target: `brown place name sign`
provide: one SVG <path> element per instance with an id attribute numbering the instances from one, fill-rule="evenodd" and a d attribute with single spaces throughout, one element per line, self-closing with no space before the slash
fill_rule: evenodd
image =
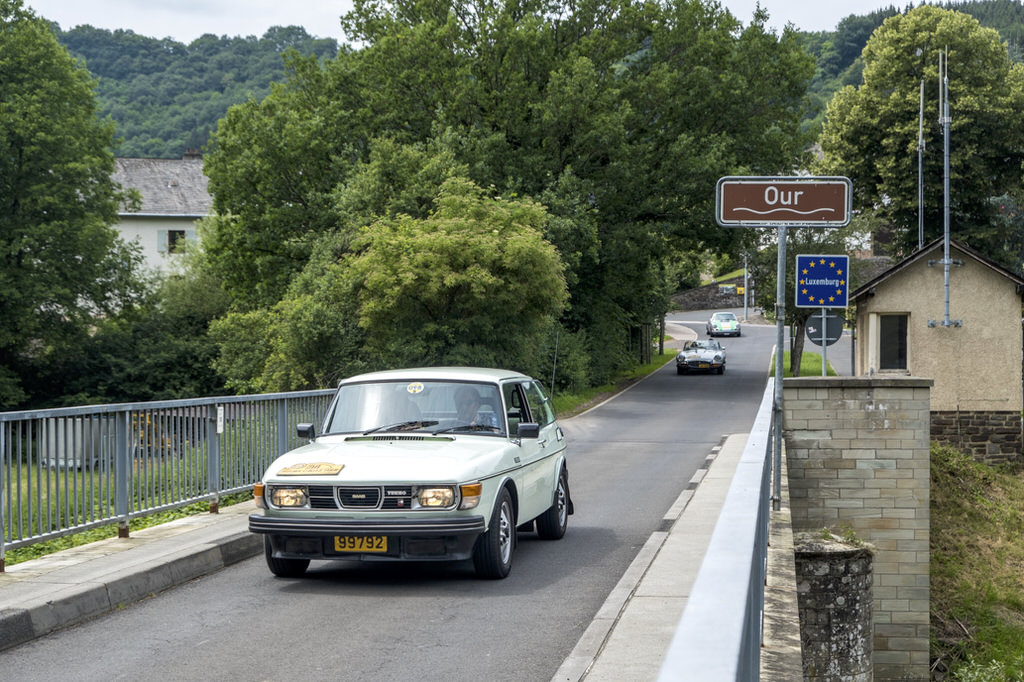
<path id="1" fill-rule="evenodd" d="M 838 227 L 847 225 L 850 219 L 851 187 L 849 179 L 836 177 L 726 177 L 719 179 L 716 196 L 716 221 L 722 226 L 770 227 L 775 226 L 815 226 Z"/>

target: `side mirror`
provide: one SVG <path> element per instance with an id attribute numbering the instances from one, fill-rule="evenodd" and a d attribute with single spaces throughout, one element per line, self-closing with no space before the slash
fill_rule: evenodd
<path id="1" fill-rule="evenodd" d="M 314 424 L 310 423 L 299 423 L 297 426 L 297 435 L 301 438 L 305 438 L 311 440 L 315 439 L 316 436 Z"/>
<path id="2" fill-rule="evenodd" d="M 536 423 L 520 423 L 518 426 L 518 430 L 517 435 L 522 439 L 535 439 L 539 438 L 540 432 L 540 426 Z"/>

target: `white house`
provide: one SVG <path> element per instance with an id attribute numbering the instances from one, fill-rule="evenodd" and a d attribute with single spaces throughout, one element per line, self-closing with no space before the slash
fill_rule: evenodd
<path id="1" fill-rule="evenodd" d="M 146 266 L 154 270 L 165 270 L 172 264 L 176 254 L 182 251 L 186 240 L 197 239 L 196 221 L 212 214 L 212 197 L 208 191 L 208 178 L 204 175 L 202 158 L 196 153 L 191 152 L 178 159 L 116 158 L 113 179 L 123 187 L 137 190 L 143 199 L 137 211 L 121 210 L 118 228 L 123 238 L 129 242 L 135 241 L 141 245 Z"/>

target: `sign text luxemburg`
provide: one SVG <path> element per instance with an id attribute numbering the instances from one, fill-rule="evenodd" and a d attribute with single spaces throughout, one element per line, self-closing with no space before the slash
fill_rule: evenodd
<path id="1" fill-rule="evenodd" d="M 751 177 L 732 176 L 719 178 L 716 195 L 716 222 L 722 226 L 769 227 L 773 226 L 840 227 L 849 224 L 852 198 L 850 179 L 842 177 Z"/>

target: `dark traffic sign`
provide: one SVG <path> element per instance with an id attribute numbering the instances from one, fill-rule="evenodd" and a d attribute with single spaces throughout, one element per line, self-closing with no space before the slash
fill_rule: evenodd
<path id="1" fill-rule="evenodd" d="M 738 226 L 815 226 L 840 227 L 849 224 L 851 211 L 851 181 L 844 177 L 749 177 L 734 176 L 719 178 L 716 195 L 716 222 L 723 227 Z"/>
<path id="2" fill-rule="evenodd" d="M 806 328 L 806 335 L 811 342 L 819 346 L 826 345 L 831 345 L 837 342 L 842 334 L 844 323 L 844 318 L 835 313 L 829 312 L 824 317 L 825 324 L 823 328 L 821 315 L 815 314 L 808 318 Z"/>

